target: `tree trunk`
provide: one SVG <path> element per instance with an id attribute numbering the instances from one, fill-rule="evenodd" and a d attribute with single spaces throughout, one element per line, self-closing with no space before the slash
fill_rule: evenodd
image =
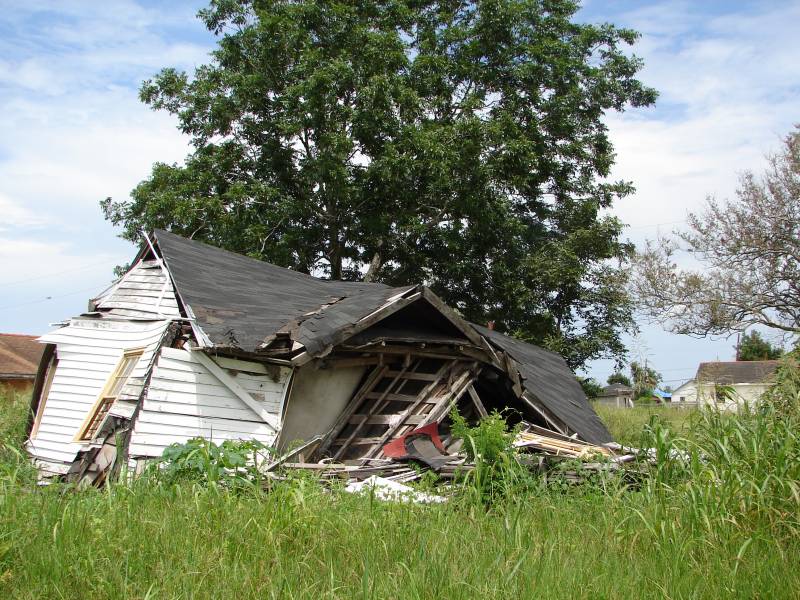
<path id="1" fill-rule="evenodd" d="M 382 239 L 378 243 L 377 249 L 373 256 L 368 269 L 363 279 L 364 282 L 373 282 L 382 264 L 382 258 L 380 250 L 383 244 Z"/>

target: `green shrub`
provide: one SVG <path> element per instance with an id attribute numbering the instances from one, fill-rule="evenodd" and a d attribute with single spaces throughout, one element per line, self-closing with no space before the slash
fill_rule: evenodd
<path id="1" fill-rule="evenodd" d="M 260 481 L 261 475 L 258 467 L 271 457 L 269 449 L 257 440 L 227 440 L 219 445 L 200 437 L 189 440 L 184 444 L 175 443 L 165 449 L 159 462 L 151 464 L 150 476 L 168 483 L 173 483 L 185 481 L 199 483 L 233 485 L 245 485 Z"/>

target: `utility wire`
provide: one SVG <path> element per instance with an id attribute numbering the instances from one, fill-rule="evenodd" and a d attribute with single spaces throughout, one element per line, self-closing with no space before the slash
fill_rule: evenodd
<path id="1" fill-rule="evenodd" d="M 57 276 L 66 273 L 72 273 L 86 270 L 103 265 L 108 265 L 108 261 L 99 262 L 70 269 L 67 269 L 26 279 L 19 280 L 6 283 L 2 283 L 4 287 L 21 284 Z"/>
<path id="2" fill-rule="evenodd" d="M 626 227 L 626 230 L 635 230 L 656 227 L 672 225 L 685 224 L 688 222 L 685 220 L 678 221 L 659 223 L 644 225 L 630 226 Z"/>
<path id="3" fill-rule="evenodd" d="M 81 293 L 92 290 L 97 290 L 99 286 L 95 285 L 94 286 L 55 296 L 48 296 L 42 299 L 34 300 L 26 302 L 8 305 L 4 306 L 0 306 L 0 310 L 10 309 L 28 306 L 75 295 Z"/>

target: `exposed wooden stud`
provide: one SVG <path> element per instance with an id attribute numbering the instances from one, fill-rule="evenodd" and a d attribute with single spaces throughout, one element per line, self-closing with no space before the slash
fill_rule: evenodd
<path id="1" fill-rule="evenodd" d="M 475 378 L 475 374 L 468 370 L 452 385 L 447 396 L 427 415 L 423 425 L 431 423 L 435 421 L 437 422 L 447 414 L 463 395 L 466 391 L 467 387 L 471 386 Z"/>
<path id="2" fill-rule="evenodd" d="M 404 368 L 398 375 L 394 377 L 389 385 L 383 393 L 377 398 L 375 403 L 370 408 L 366 417 L 373 415 L 383 408 L 389 401 L 384 398 L 389 395 L 400 380 L 407 369 Z M 333 457 L 336 460 L 345 452 L 352 441 L 356 436 L 366 422 L 366 418 L 356 425 L 354 429 Z M 398 389 L 402 388 L 404 381 L 403 382 Z M 369 395 L 370 391 L 365 397 Z"/>
<path id="3" fill-rule="evenodd" d="M 453 362 L 443 364 L 437 373 L 437 378 L 424 388 L 417 394 L 416 401 L 401 414 L 397 423 L 393 425 L 381 436 L 380 441 L 375 444 L 365 456 L 372 457 L 380 451 L 385 443 L 402 427 L 407 424 L 407 420 L 412 413 L 416 409 L 424 402 L 435 404 L 436 401 L 429 398 L 429 395 L 438 384 L 441 379 L 448 371 L 452 371 L 456 364 Z M 417 425 L 426 421 L 426 416 L 422 420 L 413 424 Z"/>
<path id="4" fill-rule="evenodd" d="M 466 389 L 469 394 L 480 418 L 484 418 L 488 416 L 488 413 L 481 400 L 477 392 L 474 388 L 473 383 Z"/>

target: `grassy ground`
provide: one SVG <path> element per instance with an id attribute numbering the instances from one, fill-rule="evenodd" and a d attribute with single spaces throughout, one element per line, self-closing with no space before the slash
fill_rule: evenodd
<path id="1" fill-rule="evenodd" d="M 715 416 L 690 425 L 685 415 L 652 408 L 602 414 L 620 441 L 637 443 L 646 424 L 650 439 L 661 454 L 677 447 L 673 436 L 704 448 L 707 461 L 676 468 L 664 460 L 643 490 L 629 492 L 611 483 L 568 490 L 529 485 L 486 507 L 467 493 L 444 505 L 424 506 L 390 503 L 326 490 L 302 476 L 268 492 L 235 492 L 194 484 L 169 485 L 148 479 L 103 490 L 74 491 L 60 486 L 36 488 L 18 450 L 25 414 L 25 399 L 0 401 L 0 596 L 4 598 L 448 598 L 712 598 L 736 596 L 752 598 L 794 598 L 800 582 L 798 520 L 796 448 L 776 439 L 795 423 L 714 421 Z M 715 455 L 704 426 L 735 440 Z"/>

